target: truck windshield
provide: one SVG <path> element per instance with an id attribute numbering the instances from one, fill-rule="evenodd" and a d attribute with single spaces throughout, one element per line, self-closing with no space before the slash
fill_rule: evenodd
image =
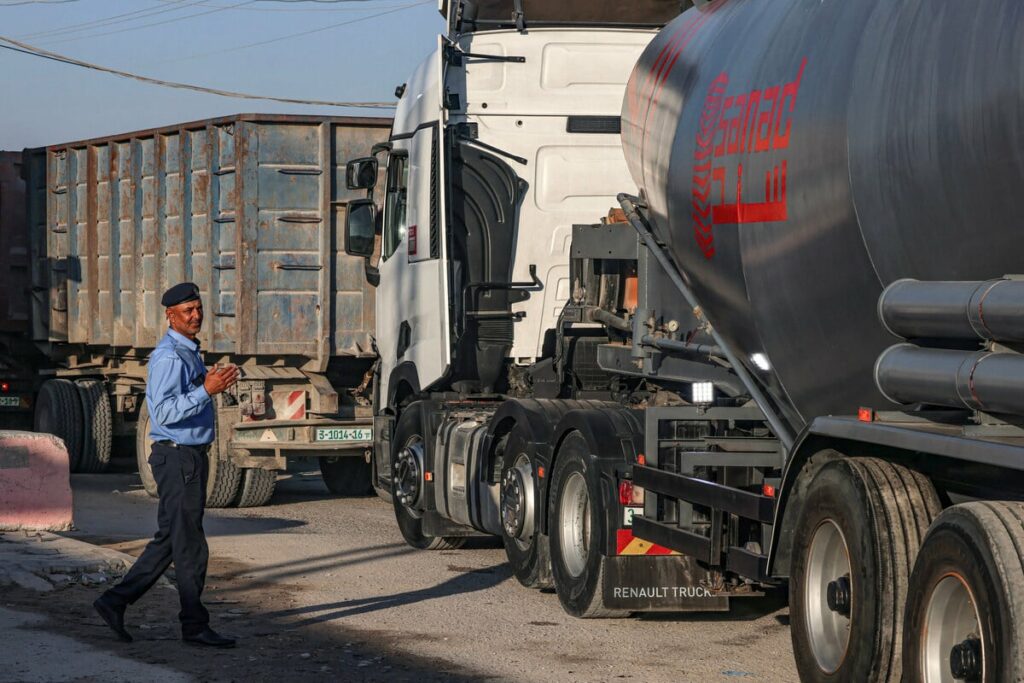
<path id="1" fill-rule="evenodd" d="M 522 0 L 523 18 L 526 26 L 532 27 L 547 26 L 612 26 L 635 27 L 661 27 L 694 4 L 691 0 Z M 517 27 L 514 14 L 517 3 L 513 0 L 466 0 L 462 5 L 461 31 L 467 32 L 513 28 Z"/>
<path id="2" fill-rule="evenodd" d="M 387 261 L 395 251 L 406 234 L 407 212 L 407 192 L 409 173 L 408 157 L 404 155 L 392 154 L 389 160 L 387 172 L 387 185 L 384 205 L 382 258 Z"/>

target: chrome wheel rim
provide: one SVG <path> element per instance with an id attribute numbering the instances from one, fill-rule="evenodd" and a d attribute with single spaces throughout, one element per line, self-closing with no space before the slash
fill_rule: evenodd
<path id="1" fill-rule="evenodd" d="M 501 497 L 501 505 L 502 523 L 506 534 L 523 551 L 528 550 L 533 541 L 535 511 L 533 473 L 532 466 L 526 454 L 519 454 L 511 467 L 506 472 L 502 482 Z"/>
<path id="2" fill-rule="evenodd" d="M 589 553 L 591 528 L 590 521 L 590 504 L 585 477 L 581 473 L 573 472 L 568 478 L 564 486 L 559 509 L 560 525 L 559 531 L 563 562 L 570 575 L 576 577 L 582 575 L 585 569 Z"/>
<path id="3" fill-rule="evenodd" d="M 977 675 L 969 678 L 984 680 L 984 642 L 981 637 L 981 623 L 973 593 L 963 576 L 955 572 L 950 572 L 938 580 L 929 594 L 925 613 L 921 667 L 926 683 L 950 683 L 967 678 L 962 676 L 958 678 L 953 670 L 958 648 L 968 647 L 970 643 L 977 648 Z"/>
<path id="4" fill-rule="evenodd" d="M 396 463 L 394 476 L 396 497 L 403 507 L 415 514 L 415 509 L 421 494 L 421 482 L 423 475 L 423 442 L 419 436 L 412 436 L 405 443 Z"/>
<path id="5" fill-rule="evenodd" d="M 845 658 L 849 644 L 851 621 L 849 617 L 831 607 L 829 603 L 829 585 L 845 578 L 848 583 L 851 575 L 850 553 L 842 531 L 832 519 L 826 519 L 821 522 L 815 530 L 808 550 L 807 577 L 804 589 L 804 602 L 806 607 L 808 636 L 816 662 L 825 673 L 830 674 L 838 670 Z M 853 603 L 853 591 L 852 586 L 849 590 L 848 605 Z"/>

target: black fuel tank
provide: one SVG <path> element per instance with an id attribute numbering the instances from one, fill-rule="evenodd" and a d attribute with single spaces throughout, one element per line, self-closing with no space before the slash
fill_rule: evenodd
<path id="1" fill-rule="evenodd" d="M 656 37 L 634 69 L 623 106 L 623 143 L 633 176 L 646 195 L 654 228 L 693 287 L 710 320 L 764 385 L 795 432 L 816 415 L 853 413 L 859 405 L 890 407 L 874 386 L 871 369 L 880 352 L 895 341 L 879 322 L 875 305 L 884 286 L 900 278 L 927 280 L 982 280 L 1024 271 L 1024 1 L 982 0 L 968 3 L 945 0 L 719 0 L 682 14 Z"/>

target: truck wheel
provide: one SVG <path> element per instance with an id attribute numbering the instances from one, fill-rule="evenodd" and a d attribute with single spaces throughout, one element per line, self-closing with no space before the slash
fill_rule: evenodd
<path id="1" fill-rule="evenodd" d="M 148 460 L 153 442 L 149 435 L 150 427 L 150 420 L 147 403 L 143 399 L 139 414 L 136 429 L 136 455 L 138 472 L 143 487 L 147 494 L 154 498 L 158 498 L 158 487 Z"/>
<path id="2" fill-rule="evenodd" d="M 398 526 L 405 541 L 412 547 L 425 550 L 441 550 L 461 547 L 466 539 L 459 537 L 440 537 L 428 536 L 423 533 L 422 520 L 414 510 L 401 502 L 410 495 L 417 496 L 422 493 L 423 473 L 414 467 L 399 467 L 397 463 L 403 459 L 403 449 L 425 449 L 426 441 L 422 433 L 422 407 L 420 403 L 412 403 L 402 413 L 397 423 L 393 440 L 392 461 L 393 465 L 392 500 Z M 404 475 L 399 477 L 400 468 Z"/>
<path id="3" fill-rule="evenodd" d="M 258 507 L 267 504 L 271 499 L 275 490 L 277 478 L 276 471 L 259 468 L 242 468 L 241 488 L 238 500 L 237 507 Z"/>
<path id="4" fill-rule="evenodd" d="M 995 502 L 972 502 L 947 508 L 934 522 L 918 555 L 911 579 L 904 634 L 904 680 L 931 683 L 938 681 L 1024 681 L 1024 507 L 1019 503 Z"/>
<path id="5" fill-rule="evenodd" d="M 78 471 L 96 473 L 105 471 L 109 465 L 111 456 L 112 417 L 110 403 L 104 382 L 97 380 L 81 380 L 75 383 L 83 415 L 83 442 Z"/>
<path id="6" fill-rule="evenodd" d="M 628 611 L 609 609 L 603 605 L 603 577 L 607 560 L 600 550 L 601 542 L 607 533 L 605 520 L 601 510 L 601 497 L 599 476 L 591 456 L 592 451 L 582 435 L 575 431 L 564 440 L 559 450 L 551 480 L 552 499 L 549 514 L 551 565 L 555 589 L 563 608 L 571 615 L 582 618 L 606 618 L 628 616 Z"/>
<path id="7" fill-rule="evenodd" d="M 37 398 L 34 416 L 34 431 L 52 434 L 62 439 L 68 452 L 71 472 L 77 472 L 81 461 L 83 422 L 81 404 L 76 387 L 71 381 L 64 379 L 52 379 L 43 383 Z"/>
<path id="8" fill-rule="evenodd" d="M 933 486 L 923 475 L 901 466 L 873 458 L 846 458 L 827 463 L 811 481 L 794 536 L 790 584 L 791 634 L 797 667 L 802 681 L 900 681 L 902 621 L 910 571 L 928 526 L 941 508 Z"/>
<path id="9" fill-rule="evenodd" d="M 206 507 L 213 508 L 231 507 L 238 502 L 243 484 L 242 469 L 228 460 L 220 458 L 219 440 L 215 439 L 208 452 L 209 474 L 208 474 Z M 214 433 L 219 434 L 219 430 Z"/>
<path id="10" fill-rule="evenodd" d="M 206 508 L 230 507 L 238 500 L 243 482 L 241 469 L 229 461 L 219 459 L 219 445 L 215 439 L 208 452 L 208 460 L 209 470 L 206 490 L 207 494 Z M 136 453 L 139 476 L 144 489 L 151 497 L 158 498 L 158 487 L 148 461 L 153 441 L 150 437 L 150 419 L 147 403 L 143 399 L 136 428 Z M 215 416 L 215 434 L 219 422 Z"/>
<path id="11" fill-rule="evenodd" d="M 502 518 L 502 538 L 509 563 L 517 579 L 525 587 L 543 589 L 553 587 L 549 538 L 540 532 L 539 515 L 540 496 L 536 480 L 536 455 L 526 426 L 518 422 L 509 435 L 505 446 L 500 489 L 500 507 Z"/>
<path id="12" fill-rule="evenodd" d="M 362 456 L 341 456 L 332 458 L 319 458 L 319 465 L 325 485 L 331 493 L 344 496 L 364 496 L 373 492 L 371 477 L 372 473 L 371 466 Z"/>

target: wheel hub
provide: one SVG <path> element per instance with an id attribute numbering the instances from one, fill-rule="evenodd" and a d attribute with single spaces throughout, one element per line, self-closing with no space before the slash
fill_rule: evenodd
<path id="1" fill-rule="evenodd" d="M 806 627 L 813 654 L 820 669 L 828 675 L 836 672 L 845 660 L 850 641 L 851 621 L 850 617 L 855 597 L 854 587 L 850 579 L 852 573 L 849 550 L 842 532 L 837 523 L 830 518 L 820 522 L 812 535 L 808 550 L 805 584 L 803 588 L 806 616 Z"/>
<path id="2" fill-rule="evenodd" d="M 928 597 L 922 638 L 921 665 L 924 683 L 951 683 L 955 681 L 982 681 L 986 676 L 984 663 L 986 643 L 981 639 L 982 625 L 975 599 L 968 583 L 962 575 L 954 571 L 940 578 L 931 589 Z"/>
<path id="3" fill-rule="evenodd" d="M 534 488 L 531 465 L 525 457 L 521 456 L 516 465 L 506 471 L 502 480 L 501 495 L 501 504 L 502 522 L 505 532 L 509 537 L 522 541 L 527 541 L 534 535 L 535 506 L 534 501 Z"/>
<path id="4" fill-rule="evenodd" d="M 422 444 L 416 443 L 407 446 L 400 451 L 395 466 L 395 492 L 398 500 L 404 507 L 412 509 L 417 507 L 422 497 L 423 481 L 423 471 Z"/>
<path id="5" fill-rule="evenodd" d="M 846 617 L 850 616 L 851 587 L 849 575 L 844 575 L 829 583 L 827 587 L 827 604 L 829 609 Z"/>
<path id="6" fill-rule="evenodd" d="M 981 641 L 977 638 L 968 638 L 953 647 L 950 654 L 950 670 L 955 680 L 976 681 L 980 680 L 982 671 L 981 652 Z"/>

